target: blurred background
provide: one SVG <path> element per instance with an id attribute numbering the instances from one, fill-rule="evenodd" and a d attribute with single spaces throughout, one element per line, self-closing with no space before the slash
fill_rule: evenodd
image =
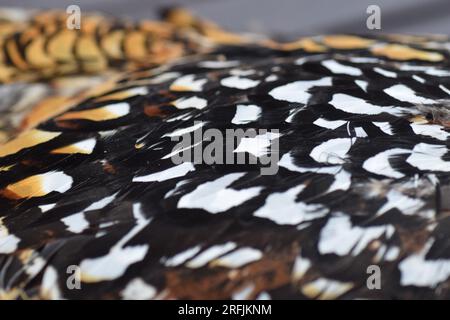
<path id="1" fill-rule="evenodd" d="M 180 5 L 190 9 L 196 14 L 210 19 L 232 31 L 242 31 L 281 35 L 288 37 L 344 32 L 359 33 L 380 32 L 418 34 L 427 34 L 431 33 L 450 34 L 450 0 L 124 0 L 0 0 L 0 5 L 30 8 L 59 8 L 64 10 L 68 5 L 75 4 L 80 6 L 82 10 L 96 10 L 119 16 L 129 17 L 137 19 L 144 18 L 155 18 L 159 8 L 175 5 Z M 381 31 L 371 31 L 366 28 L 366 20 L 368 16 L 366 10 L 369 5 L 378 5 L 381 9 Z"/>

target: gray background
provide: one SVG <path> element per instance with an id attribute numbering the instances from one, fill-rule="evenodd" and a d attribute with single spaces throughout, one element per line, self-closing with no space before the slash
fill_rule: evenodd
<path id="1" fill-rule="evenodd" d="M 71 4 L 78 4 L 82 10 L 97 10 L 116 15 L 134 18 L 155 18 L 158 8 L 176 4 L 189 8 L 195 13 L 210 19 L 233 31 L 244 31 L 268 33 L 277 35 L 282 34 L 289 36 L 310 35 L 328 33 L 348 32 L 355 33 L 366 33 L 371 32 L 366 29 L 367 7 L 372 4 L 379 5 L 382 11 L 382 32 L 396 32 L 412 34 L 426 34 L 431 33 L 450 34 L 450 0 L 277 0 L 139 0 L 28 0 L 0 0 L 0 5 L 31 8 L 59 8 L 64 9 Z"/>

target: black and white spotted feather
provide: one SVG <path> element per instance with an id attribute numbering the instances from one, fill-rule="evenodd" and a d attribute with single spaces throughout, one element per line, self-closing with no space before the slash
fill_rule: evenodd
<path id="1" fill-rule="evenodd" d="M 316 54 L 301 49 L 285 51 L 260 46 L 241 45 L 219 49 L 215 53 L 187 58 L 155 68 L 125 74 L 112 91 L 88 99 L 0 148 L 0 298 L 196 299 L 203 298 L 267 299 L 438 298 L 450 298 L 450 204 L 448 200 L 450 185 L 449 119 L 450 79 L 448 43 L 442 40 L 429 40 L 438 49 L 421 48 L 423 56 L 401 59 L 362 48 L 329 49 Z M 279 153 L 279 171 L 274 175 L 261 175 L 261 165 L 174 164 L 169 157 L 176 143 L 170 136 L 191 129 L 200 120 L 204 129 L 279 129 L 278 148 L 265 150 Z M 370 290 L 366 285 L 369 265 L 379 265 L 382 274 L 380 290 Z M 81 273 L 81 290 L 67 288 L 67 267 L 79 266 Z M 391 43 L 389 38 L 372 39 L 374 48 Z"/>

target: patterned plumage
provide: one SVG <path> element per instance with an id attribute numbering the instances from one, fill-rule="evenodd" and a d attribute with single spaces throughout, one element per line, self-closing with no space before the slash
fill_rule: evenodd
<path id="1" fill-rule="evenodd" d="M 2 86 L 0 105 L 0 142 L 4 142 L 21 131 L 36 125 L 40 120 L 62 112 L 69 106 L 91 94 L 89 89 L 112 78 L 120 71 L 135 69 L 140 66 L 155 66 L 189 54 L 211 51 L 219 44 L 239 43 L 248 41 L 245 37 L 229 33 L 210 22 L 195 18 L 183 9 L 176 8 L 165 11 L 165 21 L 154 21 L 146 20 L 135 22 L 97 14 L 82 13 L 80 29 L 70 29 L 66 27 L 68 16 L 64 11 L 26 11 L 18 9 L 0 9 L 0 82 Z"/>
<path id="2" fill-rule="evenodd" d="M 449 298 L 450 261 L 448 257 L 449 211 L 449 129 L 450 83 L 448 39 L 398 36 L 366 37 L 340 35 L 309 38 L 282 44 L 267 40 L 213 46 L 213 51 L 179 59 L 156 67 L 145 67 L 122 74 L 120 78 L 65 111 L 46 120 L 0 147 L 0 298 L 100 298 L 104 299 L 237 298 L 302 298 L 323 299 L 346 298 Z M 279 129 L 278 139 L 279 169 L 276 175 L 260 175 L 260 165 L 175 164 L 168 157 L 176 144 L 170 136 L 192 131 L 196 120 L 205 128 L 238 128 Z M 382 272 L 382 290 L 369 290 L 366 285 L 368 265 L 379 265 Z M 68 290 L 66 268 L 72 264 L 81 267 L 81 290 Z M 242 110 L 252 109 L 251 116 L 242 117 Z"/>
<path id="3" fill-rule="evenodd" d="M 44 11 L 30 16 L 27 20 L 19 22 L 6 22 L 7 30 L 1 33 L 1 57 L 0 80 L 4 83 L 22 80 L 31 80 L 54 77 L 61 75 L 80 73 L 97 73 L 112 67 L 121 67 L 125 64 L 132 65 L 149 65 L 161 63 L 199 49 L 200 44 L 189 40 L 194 32 L 202 33 L 194 28 L 178 28 L 173 24 L 166 22 L 143 21 L 139 22 L 126 21 L 95 14 L 83 14 L 80 29 L 70 29 L 66 26 L 68 18 L 66 12 L 54 11 Z"/>

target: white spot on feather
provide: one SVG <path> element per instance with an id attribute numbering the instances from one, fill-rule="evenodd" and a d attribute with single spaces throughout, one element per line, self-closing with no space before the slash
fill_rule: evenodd
<path id="1" fill-rule="evenodd" d="M 18 245 L 20 241 L 20 239 L 14 235 L 10 234 L 0 238 L 0 254 L 9 254 L 14 252 L 18 249 Z"/>
<path id="2" fill-rule="evenodd" d="M 389 122 L 372 122 L 372 123 L 385 133 L 389 135 L 392 135 L 393 133 L 391 126 Z"/>
<path id="3" fill-rule="evenodd" d="M 235 124 L 245 124 L 258 120 L 259 117 L 261 113 L 261 109 L 259 106 L 253 105 L 237 105 L 236 113 L 234 117 L 231 122 Z"/>
<path id="4" fill-rule="evenodd" d="M 366 171 L 379 175 L 383 175 L 392 178 L 400 178 L 404 177 L 404 174 L 400 172 L 393 169 L 389 162 L 389 159 L 394 156 L 397 156 L 403 154 L 407 154 L 411 152 L 411 150 L 398 148 L 394 148 L 381 152 L 365 161 L 362 166 Z"/>
<path id="5" fill-rule="evenodd" d="M 68 230 L 74 233 L 80 233 L 85 230 L 89 226 L 89 222 L 87 221 L 85 217 L 84 212 L 78 212 L 80 213 L 73 214 L 60 220 L 67 226 L 67 230 Z"/>
<path id="6" fill-rule="evenodd" d="M 450 76 L 450 72 L 447 70 L 440 69 L 428 65 L 424 66 L 414 65 L 404 64 L 399 65 L 400 70 L 407 71 L 421 71 L 428 75 L 440 77 L 446 77 Z"/>
<path id="7" fill-rule="evenodd" d="M 308 92 L 311 88 L 319 86 L 332 86 L 332 78 L 326 77 L 318 80 L 314 80 L 298 81 L 291 83 L 272 89 L 269 93 L 275 99 L 284 101 L 301 103 L 306 104 L 311 96 Z"/>
<path id="8" fill-rule="evenodd" d="M 271 296 L 266 292 L 261 292 L 256 298 L 256 300 L 271 300 Z"/>
<path id="9" fill-rule="evenodd" d="M 345 170 L 341 169 L 338 173 L 334 175 L 334 181 L 330 186 L 327 191 L 327 193 L 328 193 L 339 190 L 343 191 L 347 191 L 350 187 L 351 185 L 351 174 Z"/>
<path id="10" fill-rule="evenodd" d="M 181 74 L 177 72 L 166 72 L 168 73 L 163 73 L 150 79 L 149 82 L 149 83 L 154 84 L 159 84 L 175 78 L 179 76 Z"/>
<path id="11" fill-rule="evenodd" d="M 361 80 L 355 80 L 355 82 L 363 91 L 367 92 L 367 90 L 369 83 L 367 81 Z"/>
<path id="12" fill-rule="evenodd" d="M 73 181 L 72 177 L 67 175 L 62 172 L 49 172 L 41 175 L 42 179 L 42 185 L 43 191 L 47 194 L 52 192 L 56 192 L 63 193 L 69 190 L 72 186 Z"/>
<path id="13" fill-rule="evenodd" d="M 40 289 L 40 295 L 46 299 L 57 300 L 61 299 L 61 293 L 59 288 L 58 279 L 58 274 L 55 268 L 51 266 L 48 266 L 45 270 L 43 276 Z"/>
<path id="14" fill-rule="evenodd" d="M 232 294 L 232 299 L 235 300 L 245 300 L 249 299 L 255 288 L 255 286 L 254 284 L 250 284 L 246 286 L 245 286 Z"/>
<path id="15" fill-rule="evenodd" d="M 48 204 L 39 206 L 39 207 L 43 213 L 44 213 L 53 209 L 56 205 L 56 203 L 51 203 L 53 204 Z"/>
<path id="16" fill-rule="evenodd" d="M 413 75 L 412 78 L 417 81 L 421 83 L 425 83 L 426 81 L 425 79 L 419 76 L 415 75 Z"/>
<path id="17" fill-rule="evenodd" d="M 439 85 L 439 88 L 445 92 L 449 95 L 450 95 L 450 90 L 446 87 L 442 85 Z"/>
<path id="18" fill-rule="evenodd" d="M 291 153 L 285 153 L 278 163 L 279 166 L 287 169 L 294 172 L 299 172 L 303 173 L 308 172 L 318 173 L 331 174 L 336 174 L 341 170 L 341 166 L 334 166 L 312 167 L 300 167 L 294 164 L 293 159 Z"/>
<path id="19" fill-rule="evenodd" d="M 292 123 L 294 118 L 299 112 L 303 110 L 303 108 L 294 108 L 289 110 L 289 114 L 287 118 L 286 117 L 285 122 L 290 123 Z"/>
<path id="20" fill-rule="evenodd" d="M 244 90 L 247 89 L 252 88 L 256 86 L 261 82 L 257 80 L 252 80 L 247 78 L 243 78 L 238 76 L 232 76 L 223 79 L 220 81 L 221 85 L 226 87 L 240 89 Z"/>
<path id="21" fill-rule="evenodd" d="M 203 61 L 199 63 L 199 66 L 203 68 L 216 69 L 228 68 L 237 66 L 238 64 L 239 66 L 239 61 L 228 61 L 224 60 L 226 61 Z"/>
<path id="22" fill-rule="evenodd" d="M 429 99 L 419 96 L 410 88 L 406 86 L 401 84 L 396 84 L 398 85 L 391 86 L 391 87 L 384 90 L 387 94 L 396 99 L 401 101 L 408 102 L 414 104 L 433 104 L 436 102 L 433 100 Z"/>
<path id="23" fill-rule="evenodd" d="M 116 118 L 122 117 L 128 114 L 129 114 L 130 109 L 130 105 L 128 103 L 122 102 L 120 103 L 112 104 L 108 105 L 103 108 L 106 112 L 108 112 Z"/>
<path id="24" fill-rule="evenodd" d="M 336 74 L 345 74 L 353 76 L 358 76 L 362 75 L 362 73 L 360 69 L 342 64 L 334 60 L 326 60 L 322 62 L 322 65 L 328 69 L 332 72 Z"/>
<path id="25" fill-rule="evenodd" d="M 96 139 L 94 138 L 89 138 L 91 139 L 86 139 L 61 148 L 56 149 L 51 152 L 54 153 L 59 153 L 63 154 L 67 153 L 71 153 L 76 154 L 74 153 L 85 154 L 91 154 L 93 151 L 96 145 Z"/>
<path id="26" fill-rule="evenodd" d="M 397 78 L 397 74 L 395 72 L 389 71 L 375 66 L 374 71 L 386 77 L 393 78 Z"/>
<path id="27" fill-rule="evenodd" d="M 201 248 L 200 246 L 196 246 L 188 249 L 180 253 L 179 253 L 172 257 L 164 261 L 164 265 L 168 267 L 175 267 L 181 265 L 188 260 L 194 256 L 199 252 Z"/>
<path id="28" fill-rule="evenodd" d="M 195 75 L 191 74 L 189 75 L 185 75 L 177 79 L 173 82 L 171 86 L 171 90 L 180 91 L 189 91 L 198 92 L 202 91 L 203 87 L 203 85 L 207 83 L 208 79 L 195 79 Z"/>
<path id="29" fill-rule="evenodd" d="M 178 208 L 193 208 L 203 209 L 211 213 L 219 213 L 241 204 L 250 199 L 258 195 L 262 188 L 263 187 L 255 187 L 239 190 L 229 189 L 227 187 L 245 175 L 245 173 L 232 173 L 210 182 L 203 183 L 193 191 L 181 197 L 178 203 Z"/>
<path id="30" fill-rule="evenodd" d="M 207 102 L 205 99 L 197 97 L 198 96 L 192 96 L 194 97 L 185 98 L 181 98 L 174 101 L 172 103 L 176 108 L 181 109 L 190 109 L 188 108 L 202 109 L 206 107 L 207 106 Z"/>
<path id="31" fill-rule="evenodd" d="M 235 268 L 239 268 L 245 265 L 258 260 L 262 258 L 263 255 L 261 251 L 253 248 L 248 247 L 244 247 L 222 257 L 217 259 L 213 262 L 214 266 L 220 266 L 229 268 L 233 269 Z"/>
<path id="32" fill-rule="evenodd" d="M 442 141 L 446 141 L 449 136 L 450 138 L 450 133 L 444 131 L 442 126 L 434 124 L 421 124 L 411 123 L 410 125 L 414 132 L 417 134 L 429 136 Z"/>
<path id="33" fill-rule="evenodd" d="M 146 219 L 142 211 L 140 202 L 133 205 L 133 214 L 136 220 L 134 225 L 129 232 L 118 241 L 109 251 L 106 255 L 100 257 L 84 259 L 80 263 L 82 281 L 90 283 L 112 280 L 116 279 L 122 276 L 130 265 L 142 260 L 147 253 L 149 247 L 147 244 L 130 246 L 125 246 L 127 242 L 133 238 L 149 224 L 151 219 Z"/>
<path id="34" fill-rule="evenodd" d="M 206 122 L 200 121 L 198 121 L 191 126 L 184 128 L 177 129 L 174 131 L 170 133 L 165 134 L 161 137 L 169 137 L 182 136 L 188 133 L 194 132 L 195 131 L 201 128 L 205 125 Z"/>
<path id="35" fill-rule="evenodd" d="M 450 259 L 442 259 L 430 260 L 425 257 L 431 247 L 434 241 L 432 238 L 420 252 L 411 255 L 400 262 L 399 267 L 401 274 L 400 284 L 403 286 L 429 287 L 434 288 L 440 283 L 447 280 L 450 275 Z"/>
<path id="36" fill-rule="evenodd" d="M 135 278 L 128 283 L 124 290 L 122 290 L 121 295 L 124 300 L 148 300 L 154 298 L 157 292 L 156 288 L 148 284 L 140 278 Z"/>
<path id="37" fill-rule="evenodd" d="M 34 257 L 36 258 L 32 258 L 28 264 L 24 265 L 25 272 L 31 277 L 33 277 L 35 276 L 46 266 L 47 262 L 47 261 L 42 258 L 38 256 Z"/>
<path id="38" fill-rule="evenodd" d="M 446 172 L 450 172 L 450 162 L 442 160 L 442 157 L 450 150 L 444 145 L 436 145 L 424 143 L 418 143 L 414 148 L 411 155 L 405 160 L 413 166 L 418 168 L 421 170 L 439 171 Z"/>
<path id="39" fill-rule="evenodd" d="M 390 190 L 386 197 L 387 202 L 378 210 L 377 215 L 380 215 L 394 208 L 399 209 L 403 214 L 408 215 L 414 214 L 414 213 L 419 211 L 425 203 L 419 199 L 412 198 L 407 196 L 396 190 Z"/>
<path id="40" fill-rule="evenodd" d="M 294 281 L 297 281 L 301 279 L 306 273 L 308 271 L 312 264 L 310 260 L 299 255 L 299 256 L 296 257 L 292 270 L 292 277 Z"/>
<path id="41" fill-rule="evenodd" d="M 349 282 L 343 282 L 329 279 L 325 278 L 320 278 L 303 286 L 301 290 L 303 294 L 310 298 L 316 298 L 322 300 L 328 300 L 335 299 L 347 292 L 355 285 Z"/>
<path id="42" fill-rule="evenodd" d="M 215 245 L 209 248 L 201 253 L 196 257 L 187 263 L 188 268 L 198 268 L 202 267 L 218 257 L 236 248 L 236 243 L 232 242 L 227 242 L 227 243 L 220 245 Z"/>
<path id="43" fill-rule="evenodd" d="M 84 231 L 88 226 L 89 228 L 89 223 L 86 219 L 85 212 L 97 210 L 102 209 L 111 203 L 116 197 L 117 193 L 110 196 L 104 198 L 93 203 L 86 208 L 80 212 L 61 219 L 62 222 L 66 225 L 68 230 L 74 233 L 80 233 Z"/>
<path id="44" fill-rule="evenodd" d="M 328 209 L 319 204 L 308 204 L 301 202 L 297 202 L 296 199 L 297 195 L 305 188 L 305 185 L 300 185 L 283 192 L 270 194 L 267 198 L 264 205 L 255 212 L 253 216 L 269 219 L 280 225 L 295 225 L 307 221 L 316 219 L 324 216 L 328 213 Z"/>
<path id="45" fill-rule="evenodd" d="M 319 118 L 313 122 L 316 125 L 325 128 L 333 130 L 347 123 L 347 121 L 341 120 L 327 120 L 323 118 Z"/>
<path id="46" fill-rule="evenodd" d="M 356 127 L 354 128 L 356 137 L 358 137 L 363 138 L 368 137 L 368 136 L 365 130 L 363 129 L 365 128 L 360 127 Z"/>
<path id="47" fill-rule="evenodd" d="M 188 172 L 196 170 L 193 164 L 189 162 L 185 162 L 181 164 L 164 170 L 144 176 L 141 176 L 133 178 L 133 182 L 152 182 L 156 181 L 160 182 L 186 175 Z"/>
<path id="48" fill-rule="evenodd" d="M 86 211 L 97 210 L 102 209 L 111 203 L 116 197 L 117 193 L 116 193 L 112 195 L 104 198 L 98 201 L 96 201 L 90 205 L 85 209 L 82 211 Z"/>
<path id="49" fill-rule="evenodd" d="M 380 106 L 369 103 L 362 99 L 345 94 L 337 93 L 339 94 L 334 94 L 332 99 L 329 103 L 337 109 L 350 113 L 357 114 L 370 115 L 374 115 L 384 113 L 388 113 L 396 115 L 400 115 L 404 110 L 404 108 L 389 106 Z"/>
<path id="50" fill-rule="evenodd" d="M 352 226 L 350 217 L 342 215 L 331 217 L 321 231 L 318 247 L 320 254 L 335 254 L 340 256 L 344 256 L 352 253 L 352 255 L 357 255 L 363 251 L 371 241 L 378 239 L 381 236 L 389 231 L 392 226 L 375 226 L 363 228 L 358 226 Z"/>
<path id="51" fill-rule="evenodd" d="M 322 143 L 314 148 L 309 155 L 316 161 L 322 163 L 337 164 L 341 164 L 345 162 L 345 158 L 347 154 L 351 147 L 352 143 L 351 139 L 347 138 L 338 138 L 334 139 L 331 139 Z"/>
<path id="52" fill-rule="evenodd" d="M 367 57 L 350 57 L 349 60 L 350 62 L 357 63 L 362 63 L 366 64 L 367 63 L 377 63 L 381 60 L 377 58 Z"/>
<path id="53" fill-rule="evenodd" d="M 278 76 L 274 75 L 271 75 L 265 78 L 266 83 L 267 82 L 272 82 L 278 80 Z"/>
<path id="54" fill-rule="evenodd" d="M 246 137 L 242 138 L 237 148 L 232 152 L 236 153 L 243 152 L 247 152 L 255 156 L 255 157 L 259 157 L 268 153 L 268 148 L 271 144 L 271 141 L 280 137 L 281 136 L 279 133 L 265 132 L 267 133 L 257 135 L 254 137 Z"/>
<path id="55" fill-rule="evenodd" d="M 256 70 L 252 69 L 246 69 L 248 70 L 240 69 L 232 69 L 230 72 L 231 75 L 236 76 L 247 76 L 252 75 L 256 73 Z"/>

